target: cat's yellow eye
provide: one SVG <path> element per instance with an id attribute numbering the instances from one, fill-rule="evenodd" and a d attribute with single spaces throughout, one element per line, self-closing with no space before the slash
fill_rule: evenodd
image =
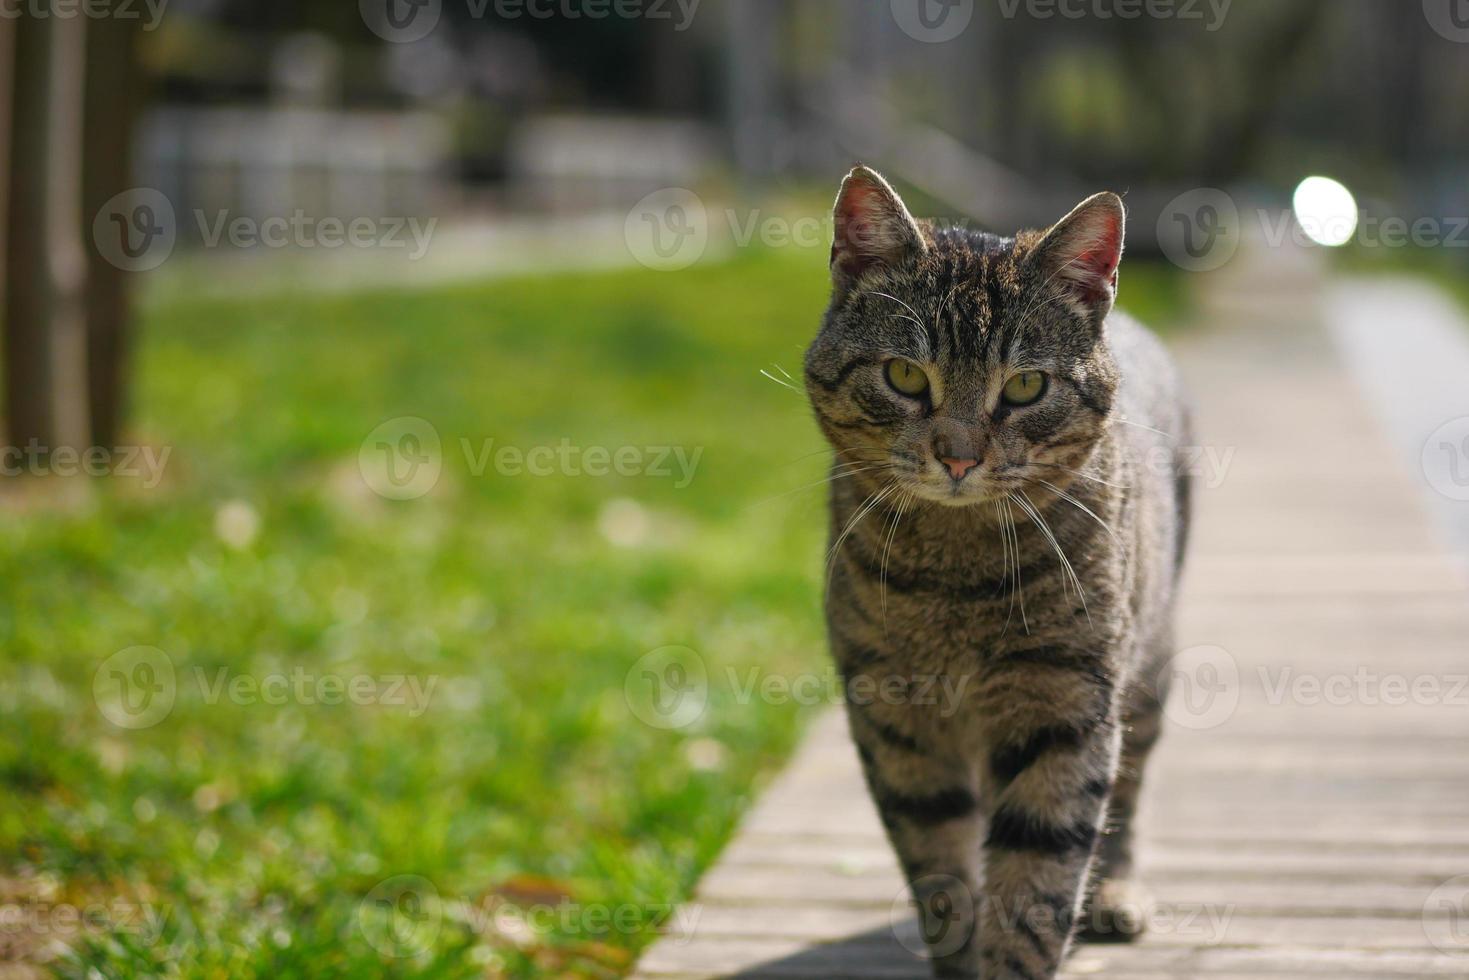
<path id="1" fill-rule="evenodd" d="M 1014 407 L 1022 407 L 1036 403 L 1046 393 L 1047 381 L 1045 374 L 1038 372 L 1023 372 L 1010 378 L 1005 385 L 1002 392 L 1002 398 L 1005 404 Z"/>
<path id="2" fill-rule="evenodd" d="M 894 389 L 905 396 L 916 398 L 923 396 L 929 391 L 930 383 L 927 374 L 916 365 L 906 360 L 896 359 L 887 364 L 887 379 Z"/>

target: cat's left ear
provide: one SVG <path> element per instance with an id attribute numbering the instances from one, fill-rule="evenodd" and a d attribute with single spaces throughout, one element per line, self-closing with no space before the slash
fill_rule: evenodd
<path id="1" fill-rule="evenodd" d="M 1116 297 L 1119 265 L 1122 257 L 1125 233 L 1125 208 L 1116 193 L 1102 192 L 1084 201 L 1049 231 L 1035 247 L 1029 260 L 1039 274 L 1041 282 L 1058 290 L 1078 311 L 1100 323 L 1111 310 Z"/>
<path id="2" fill-rule="evenodd" d="M 895 267 L 925 251 L 926 246 L 922 231 L 897 193 L 886 180 L 875 171 L 860 165 L 852 170 L 844 180 L 834 207 L 834 239 L 830 263 L 834 284 L 839 293 L 847 291 L 869 270 L 878 267 Z"/>

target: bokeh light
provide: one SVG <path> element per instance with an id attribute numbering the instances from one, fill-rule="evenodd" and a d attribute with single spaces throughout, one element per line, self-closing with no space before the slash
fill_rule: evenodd
<path id="1" fill-rule="evenodd" d="M 1359 219 L 1358 204 L 1348 188 L 1338 181 L 1324 176 L 1312 176 L 1302 181 L 1295 191 L 1293 205 L 1297 220 L 1305 234 L 1317 244 L 1330 247 L 1340 247 L 1350 241 L 1357 230 Z"/>

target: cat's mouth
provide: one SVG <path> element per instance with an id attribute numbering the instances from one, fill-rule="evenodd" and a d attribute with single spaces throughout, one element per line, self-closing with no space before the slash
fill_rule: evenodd
<path id="1" fill-rule="evenodd" d="M 908 481 L 908 490 L 921 499 L 951 507 L 961 508 L 988 504 L 1006 499 L 1013 490 L 1004 483 L 995 481 L 990 473 L 976 469 L 957 479 L 946 472 L 929 471 L 916 475 Z"/>

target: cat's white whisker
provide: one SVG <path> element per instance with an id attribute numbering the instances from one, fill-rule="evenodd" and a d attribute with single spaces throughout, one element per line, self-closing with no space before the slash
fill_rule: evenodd
<path id="1" fill-rule="evenodd" d="M 874 290 L 873 295 L 888 299 L 902 306 L 914 319 L 921 328 L 922 324 L 918 314 L 912 307 L 900 299 L 887 293 Z"/>
<path id="2" fill-rule="evenodd" d="M 841 472 L 830 474 L 824 479 L 756 501 L 751 507 L 758 507 L 812 489 L 832 484 L 840 480 L 889 468 L 887 463 L 878 463 L 857 469 L 849 469 Z"/>
<path id="3" fill-rule="evenodd" d="M 1010 587 L 1010 600 L 1005 621 L 1001 631 L 1002 638 L 1008 634 L 1008 629 L 1013 617 L 1015 602 L 1015 589 L 1010 567 L 1010 558 L 1011 554 L 1008 533 L 1000 500 L 995 499 L 993 503 L 996 519 L 996 528 L 1000 536 L 1002 547 L 1002 578 Z"/>
<path id="4" fill-rule="evenodd" d="M 1037 481 L 1061 499 L 1072 504 L 1088 516 L 1106 531 L 1116 544 L 1121 546 L 1122 542 L 1113 529 L 1089 508 L 1070 494 L 1045 480 Z"/>
<path id="5" fill-rule="evenodd" d="M 1121 417 L 1117 417 L 1112 420 L 1118 423 L 1131 426 L 1163 436 L 1171 440 L 1175 439 L 1174 435 L 1170 433 L 1152 426 L 1137 422 Z"/>
<path id="6" fill-rule="evenodd" d="M 891 526 L 889 530 L 880 565 L 880 600 L 885 635 L 887 632 L 887 615 L 886 586 L 888 561 L 897 528 L 913 498 L 912 492 L 904 491 L 901 496 Z"/>
<path id="7" fill-rule="evenodd" d="M 855 515 L 848 523 L 832 547 L 827 559 L 827 587 L 830 588 L 830 582 L 835 563 L 836 557 L 843 543 L 865 516 L 878 506 L 889 496 L 900 487 L 895 479 L 886 484 L 884 488 L 871 495 L 863 506 L 859 508 Z"/>
<path id="8" fill-rule="evenodd" d="M 1133 486 L 1113 483 L 1092 475 L 1054 463 L 1034 462 L 1030 465 L 1041 466 L 1060 470 L 1078 478 L 1086 480 L 1110 488 L 1124 490 L 1132 490 Z"/>
<path id="9" fill-rule="evenodd" d="M 1008 499 L 1005 504 L 1005 510 L 1006 522 L 1011 543 L 1011 551 L 1014 556 L 1015 566 L 1014 574 L 1015 592 L 1018 596 L 1023 626 L 1027 635 L 1031 635 L 1026 611 L 1021 573 L 1021 558 L 1017 526 Z"/>
<path id="10" fill-rule="evenodd" d="M 1019 497 L 1011 496 L 1026 511 L 1051 545 L 1062 564 L 1067 577 L 1075 589 L 1089 623 L 1092 622 L 1088 605 L 1084 591 L 1071 563 L 1051 528 L 1042 515 L 1022 490 L 1017 492 Z"/>
<path id="11" fill-rule="evenodd" d="M 761 369 L 759 373 L 763 376 L 781 386 L 799 394 L 803 394 L 802 390 L 787 382 L 774 376 L 764 369 Z"/>

